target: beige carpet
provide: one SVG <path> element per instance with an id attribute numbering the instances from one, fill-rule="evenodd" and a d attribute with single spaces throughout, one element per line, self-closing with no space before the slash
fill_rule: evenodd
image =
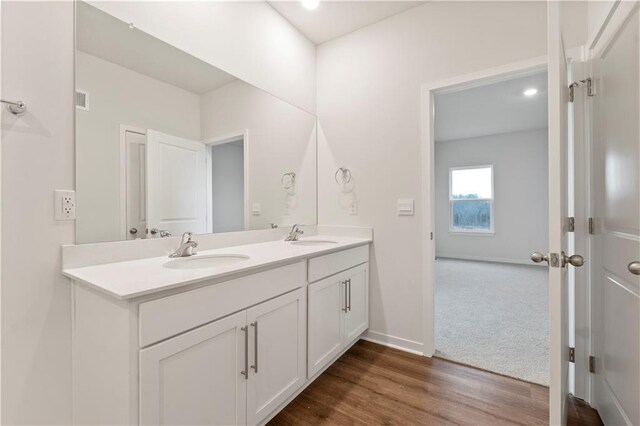
<path id="1" fill-rule="evenodd" d="M 549 377 L 548 286 L 548 273 L 545 267 L 445 259 L 437 259 L 436 264 L 435 312 L 435 337 L 436 355 L 452 360 L 528 381 L 548 385 Z"/>

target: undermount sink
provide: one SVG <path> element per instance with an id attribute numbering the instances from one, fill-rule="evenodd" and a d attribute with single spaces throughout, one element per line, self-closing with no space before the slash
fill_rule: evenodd
<path id="1" fill-rule="evenodd" d="M 330 245 L 337 244 L 337 241 L 325 240 L 299 240 L 297 241 L 291 241 L 292 246 L 293 245 L 308 246 L 317 246 Z"/>
<path id="2" fill-rule="evenodd" d="M 212 255 L 206 255 L 181 258 L 176 259 L 163 264 L 164 268 L 175 269 L 202 269 L 213 268 L 230 265 L 248 260 L 249 256 L 237 254 L 214 254 Z"/>

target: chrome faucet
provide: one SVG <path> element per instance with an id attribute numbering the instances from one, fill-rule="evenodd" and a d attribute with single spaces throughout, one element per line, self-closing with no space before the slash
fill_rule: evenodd
<path id="1" fill-rule="evenodd" d="M 300 229 L 300 228 L 298 224 L 294 224 L 290 232 L 286 238 L 285 237 L 285 241 L 298 241 L 298 237 L 303 234 L 304 234 L 304 231 Z"/>
<path id="2" fill-rule="evenodd" d="M 185 232 L 182 237 L 181 243 L 179 247 L 175 251 L 168 256 L 171 258 L 184 257 L 188 257 L 197 254 L 195 248 L 199 245 L 196 241 L 192 239 L 193 235 L 191 232 Z"/>

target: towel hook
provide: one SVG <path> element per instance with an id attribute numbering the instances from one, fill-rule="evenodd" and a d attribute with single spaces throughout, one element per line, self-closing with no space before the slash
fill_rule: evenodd
<path id="1" fill-rule="evenodd" d="M 283 174 L 281 178 L 281 183 L 283 188 L 287 190 L 292 188 L 295 185 L 296 173 L 292 171 L 293 172 L 288 172 Z"/>
<path id="2" fill-rule="evenodd" d="M 21 116 L 25 113 L 27 109 L 26 104 L 22 101 L 9 101 L 1 99 L 0 98 L 0 102 L 5 104 L 7 105 L 7 109 L 13 114 L 17 116 Z"/>
<path id="3" fill-rule="evenodd" d="M 342 183 L 344 185 L 348 184 L 352 179 L 351 171 L 345 167 L 344 166 L 339 168 L 336 172 L 334 176 L 335 179 L 338 184 Z M 338 175 L 341 171 L 342 175 L 342 181 L 341 183 L 338 179 Z"/>

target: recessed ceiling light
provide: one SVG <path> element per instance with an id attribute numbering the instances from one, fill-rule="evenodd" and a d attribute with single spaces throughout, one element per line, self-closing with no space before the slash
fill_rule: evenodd
<path id="1" fill-rule="evenodd" d="M 319 6 L 320 0 L 302 0 L 302 4 L 305 8 L 309 10 L 313 10 L 317 8 Z"/>
<path id="2" fill-rule="evenodd" d="M 528 88 L 530 89 L 526 89 L 523 93 L 525 96 L 529 97 L 533 96 L 538 93 L 538 90 L 534 88 Z"/>

